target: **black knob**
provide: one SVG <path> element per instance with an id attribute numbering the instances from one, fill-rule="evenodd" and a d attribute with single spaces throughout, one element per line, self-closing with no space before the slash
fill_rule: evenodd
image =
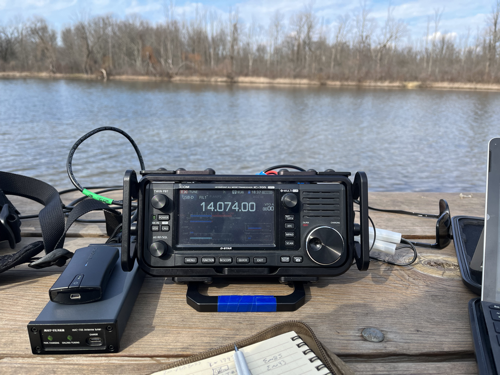
<path id="1" fill-rule="evenodd" d="M 151 203 L 153 207 L 160 210 L 168 207 L 169 199 L 163 194 L 155 194 L 151 200 Z"/>
<path id="2" fill-rule="evenodd" d="M 281 199 L 282 202 L 285 207 L 292 208 L 296 206 L 298 202 L 298 199 L 296 195 L 292 193 L 287 193 L 283 195 Z"/>
<path id="3" fill-rule="evenodd" d="M 151 254 L 152 255 L 156 257 L 161 257 L 166 251 L 168 247 L 168 246 L 165 242 L 161 241 L 157 241 L 159 242 L 155 242 L 150 245 L 149 250 Z"/>
<path id="4" fill-rule="evenodd" d="M 313 229 L 306 238 L 306 249 L 309 256 L 315 263 L 322 265 L 329 265 L 338 261 L 344 252 L 344 241 L 340 233 L 335 228 L 323 226 Z"/>

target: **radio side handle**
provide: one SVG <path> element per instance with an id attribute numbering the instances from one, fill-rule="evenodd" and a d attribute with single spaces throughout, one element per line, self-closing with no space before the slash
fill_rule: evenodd
<path id="1" fill-rule="evenodd" d="M 368 180 L 365 172 L 357 172 L 354 179 L 353 186 L 353 199 L 359 199 L 360 225 L 360 244 L 355 243 L 355 255 L 357 268 L 361 271 L 365 271 L 368 269 L 370 261 L 369 249 L 370 245 L 369 246 L 368 201 Z"/>
<path id="2" fill-rule="evenodd" d="M 122 235 L 121 258 L 121 264 L 123 271 L 128 272 L 132 271 L 136 255 L 136 248 L 131 246 L 131 224 L 132 200 L 137 199 L 138 193 L 138 183 L 136 173 L 134 170 L 126 170 L 123 181 L 123 210 L 122 214 L 123 218 L 122 223 Z"/>

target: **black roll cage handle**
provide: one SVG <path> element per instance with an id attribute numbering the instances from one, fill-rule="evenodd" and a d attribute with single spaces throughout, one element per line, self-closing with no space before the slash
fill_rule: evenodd
<path id="1" fill-rule="evenodd" d="M 123 183 L 123 189 L 122 236 L 121 264 L 123 271 L 128 272 L 132 271 L 137 254 L 137 246 L 132 246 L 131 242 L 132 206 L 132 201 L 138 198 L 139 187 L 136 172 L 133 170 L 127 170 L 125 173 Z"/>

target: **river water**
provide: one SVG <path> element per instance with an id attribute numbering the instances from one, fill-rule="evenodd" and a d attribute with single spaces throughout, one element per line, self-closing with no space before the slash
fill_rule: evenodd
<path id="1" fill-rule="evenodd" d="M 170 169 L 184 168 L 198 170 L 210 167 L 220 173 L 256 173 L 275 164 L 286 163 L 320 171 L 330 168 L 339 171 L 366 171 L 371 191 L 406 191 L 485 192 L 486 155 L 488 139 L 500 135 L 500 92 L 334 88 L 320 87 L 265 87 L 167 83 L 163 82 L 91 82 L 66 80 L 0 79 L 0 170 L 36 177 L 61 188 L 72 186 L 66 174 L 65 166 L 68 153 L 74 142 L 88 131 L 101 126 L 120 127 L 132 136 L 142 152 L 147 169 L 165 168 Z M 140 169 L 134 150 L 120 134 L 104 132 L 85 141 L 75 153 L 74 172 L 83 186 L 121 184 L 125 169 Z"/>

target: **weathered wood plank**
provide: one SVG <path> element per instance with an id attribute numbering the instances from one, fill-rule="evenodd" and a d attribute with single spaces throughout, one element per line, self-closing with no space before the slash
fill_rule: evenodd
<path id="1" fill-rule="evenodd" d="M 380 208 L 404 210 L 423 213 L 439 214 L 439 209 L 438 204 L 440 199 L 444 199 L 449 203 L 451 216 L 463 215 L 484 217 L 485 197 L 485 193 L 401 193 L 397 192 L 387 193 L 374 192 L 369 194 L 369 203 L 371 207 Z M 369 213 L 374 222 L 377 227 L 394 231 L 413 238 L 435 238 L 435 229 L 436 219 L 416 217 L 412 216 L 377 212 L 371 210 Z"/>
<path id="2" fill-rule="evenodd" d="M 400 193 L 396 192 L 386 193 L 375 192 L 369 194 L 369 201 L 371 206 L 379 208 L 409 210 L 424 213 L 439 213 L 438 206 L 439 199 L 443 198 L 448 201 L 452 215 L 484 216 L 484 205 L 485 193 L 464 194 L 458 193 Z M 376 227 L 395 231 L 414 238 L 435 238 L 435 219 L 430 219 L 370 211 L 370 215 L 375 223 Z M 69 232 L 69 236 L 84 236 L 93 237 L 106 236 L 104 224 L 91 224 L 75 223 Z M 38 213 L 43 206 L 25 199 L 17 197 L 12 197 L 12 202 L 23 215 Z M 41 234 L 39 223 L 37 219 L 23 220 L 22 229 L 23 235 L 37 236 Z M 73 200 L 81 196 L 80 192 L 63 195 L 63 203 L 68 204 Z M 90 213 L 83 218 L 89 219 L 103 219 L 103 213 Z M 115 199 L 121 199 L 121 192 L 112 192 L 105 195 Z"/>
<path id="3" fill-rule="evenodd" d="M 31 355 L 26 327 L 28 322 L 35 319 L 48 300 L 48 290 L 63 269 L 57 267 L 41 270 L 32 270 L 24 265 L 0 275 L 0 302 L 0 322 L 0 372 L 5 373 L 33 372 L 40 373 L 49 371 L 91 373 L 149 373 L 160 369 L 163 363 L 200 352 L 219 345 L 247 337 L 268 326 L 286 320 L 301 320 L 311 325 L 324 344 L 347 361 L 359 373 L 455 373 L 459 374 L 478 373 L 473 358 L 472 340 L 468 321 L 467 302 L 475 296 L 462 284 L 452 243 L 442 251 L 419 248 L 420 258 L 414 266 L 404 268 L 373 261 L 368 272 L 360 272 L 353 268 L 340 277 L 323 279 L 307 288 L 306 304 L 296 312 L 245 314 L 198 313 L 187 305 L 185 299 L 186 286 L 166 282 L 161 278 L 146 278 L 123 338 L 123 350 L 113 355 L 101 356 L 53 356 L 41 357 Z M 456 194 L 426 193 L 371 193 L 370 205 L 381 208 L 404 209 L 427 213 L 437 213 L 439 198 L 448 199 L 452 215 L 484 216 L 484 194 L 473 194 L 468 199 Z M 371 215 L 377 227 L 394 230 L 414 236 L 419 235 L 431 242 L 435 232 L 435 220 L 422 218 L 381 213 L 371 211 Z M 267 294 L 284 295 L 290 292 L 289 287 L 281 285 L 247 284 L 206 287 L 204 292 L 210 295 L 249 294 Z M 87 238 L 67 237 L 65 247 L 72 251 L 92 243 L 102 243 L 106 239 L 94 237 L 104 235 L 103 224 L 77 224 L 70 235 L 91 236 Z M 369 343 L 362 338 L 361 332 L 364 327 L 376 327 L 386 335 L 383 343 Z M 23 221 L 23 234 L 35 236 L 40 232 L 37 220 Z M 20 197 L 14 204 L 25 214 L 37 211 L 32 202 L 23 203 Z M 26 236 L 17 248 L 41 238 Z M 3 242 L 0 246 L 0 255 L 12 252 Z M 66 204 L 73 198 L 67 197 Z M 103 214 L 90 214 L 95 217 Z"/>
<path id="4" fill-rule="evenodd" d="M 393 374 L 397 375 L 404 374 L 450 374 L 457 375 L 476 374 L 478 373 L 477 364 L 472 361 L 467 362 L 434 363 L 349 363 L 349 365 L 354 370 L 356 374 Z"/>
<path id="5" fill-rule="evenodd" d="M 396 267 L 373 261 L 368 272 L 360 272 L 353 268 L 340 277 L 322 279 L 308 288 L 306 304 L 295 312 L 241 314 L 219 313 L 198 313 L 185 303 L 186 286 L 166 282 L 161 278 L 146 278 L 123 338 L 124 349 L 120 355 L 168 356 L 187 356 L 216 346 L 223 343 L 241 339 L 273 324 L 286 320 L 302 320 L 311 325 L 323 343 L 339 355 L 358 355 L 362 353 L 384 356 L 398 355 L 425 356 L 430 353 L 442 355 L 473 352 L 467 312 L 467 302 L 475 296 L 464 287 L 456 268 L 438 270 L 429 262 L 412 267 Z M 30 353 L 25 324 L 34 319 L 48 301 L 48 290 L 62 269 L 28 270 L 25 265 L 0 275 L 0 301 L 16 301 L 16 304 L 0 304 L 0 356 L 26 355 Z M 290 290 L 288 286 L 268 284 L 233 284 L 226 286 L 208 288 L 208 294 L 288 294 Z M 376 327 L 384 333 L 386 338 L 383 343 L 369 343 L 362 338 L 361 331 L 367 327 Z M 444 257 L 453 262 L 454 252 L 453 245 L 442 251 L 420 249 L 422 257 L 440 259 Z M 73 250 L 89 242 L 82 238 L 68 239 L 66 246 Z M 13 342 L 12 335 L 19 338 Z"/>
<path id="6" fill-rule="evenodd" d="M 117 374 L 149 374 L 156 371 L 160 371 L 163 367 L 175 359 L 158 357 L 150 358 L 124 357 L 92 357 L 88 356 L 58 357 L 33 357 L 5 357 L 0 359 L 0 372 L 5 375 L 27 373 L 34 375 L 38 374 L 57 373 L 67 374 L 71 373 L 96 375 Z M 472 361 L 438 363 L 430 362 L 406 363 L 364 363 L 348 362 L 349 366 L 358 374 L 374 374 L 443 374 L 466 375 L 478 373 L 477 364 Z"/>

